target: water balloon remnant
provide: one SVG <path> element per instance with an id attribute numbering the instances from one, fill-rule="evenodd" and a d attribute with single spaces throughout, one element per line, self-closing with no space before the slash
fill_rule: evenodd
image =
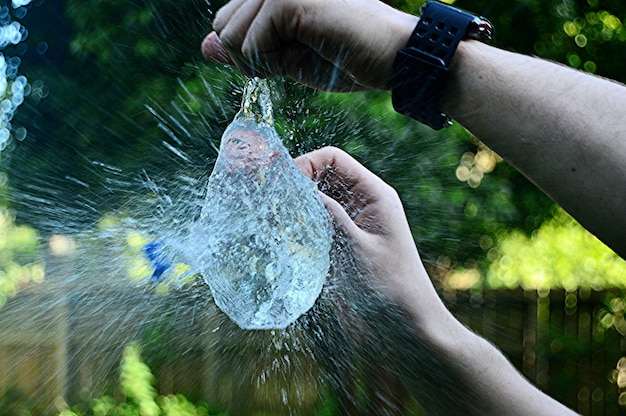
<path id="1" fill-rule="evenodd" d="M 164 280 L 163 275 L 172 266 L 172 262 L 164 253 L 164 244 L 157 240 L 145 244 L 142 249 L 143 252 L 154 268 L 154 271 L 150 277 L 150 281 L 156 284 L 160 283 Z"/>
<path id="2" fill-rule="evenodd" d="M 313 306 L 323 287 L 330 265 L 330 251 L 333 234 L 332 223 L 312 181 L 300 172 L 274 129 L 269 88 L 265 80 L 253 79 L 247 83 L 241 109 L 222 137 L 219 155 L 208 183 L 206 202 L 194 232 L 195 242 L 204 241 L 204 250 L 198 254 L 202 272 L 212 291 L 216 304 L 243 329 L 278 329 L 287 327 Z"/>

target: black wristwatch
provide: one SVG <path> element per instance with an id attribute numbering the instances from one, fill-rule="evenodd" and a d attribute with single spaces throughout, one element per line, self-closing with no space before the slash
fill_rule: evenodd
<path id="1" fill-rule="evenodd" d="M 421 8 L 421 17 L 409 40 L 407 46 L 399 51 L 395 60 L 392 81 L 392 102 L 395 110 L 438 130 L 451 124 L 451 118 L 439 110 L 439 98 L 448 81 L 450 64 L 455 51 L 461 40 L 468 38 L 483 40 L 491 39 L 493 32 L 493 25 L 486 19 L 436 1 L 429 1 Z"/>

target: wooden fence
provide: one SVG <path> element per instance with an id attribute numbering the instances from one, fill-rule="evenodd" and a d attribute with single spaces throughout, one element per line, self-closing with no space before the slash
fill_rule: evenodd
<path id="1" fill-rule="evenodd" d="M 540 293 L 533 291 L 513 291 L 455 292 L 444 295 L 446 302 L 457 317 L 467 325 L 497 345 L 520 371 L 534 384 L 581 414 L 597 416 L 626 414 L 626 408 L 619 405 L 620 391 L 616 383 L 616 369 L 619 359 L 626 354 L 625 338 L 613 328 L 606 328 L 598 322 L 609 311 L 607 307 L 610 300 L 625 295 L 619 292 L 595 291 L 584 290 L 573 292 L 558 290 Z"/>
<path id="2" fill-rule="evenodd" d="M 258 381 L 285 354 L 278 345 L 268 354 L 266 345 L 272 345 L 272 334 L 260 344 L 256 338 L 228 340 L 227 319 L 206 317 L 221 315 L 210 305 L 188 296 L 168 296 L 167 301 L 130 290 L 92 284 L 84 291 L 74 289 L 69 293 L 51 282 L 25 290 L 0 309 L 0 404 L 5 397 L 4 412 L 10 414 L 21 406 L 30 407 L 34 414 L 54 414 L 68 402 L 84 401 L 103 393 L 115 391 L 122 348 L 131 340 L 140 339 L 148 346 L 144 354 L 158 379 L 160 393 L 183 393 L 192 398 L 224 403 L 245 401 L 246 405 L 238 409 L 231 406 L 233 413 L 246 413 L 253 409 L 263 409 L 268 414 L 293 414 L 282 410 L 287 402 L 297 402 L 302 414 L 311 414 L 318 401 L 316 368 L 292 355 L 285 371 L 279 374 L 282 383 L 277 386 L 266 385 Z M 520 371 L 541 389 L 584 415 L 617 415 L 625 413 L 619 405 L 620 391 L 615 381 L 617 361 L 626 353 L 624 339 L 618 331 L 602 327 L 598 322 L 606 310 L 606 299 L 623 294 L 593 291 L 539 293 L 532 291 L 513 290 L 509 291 L 459 291 L 442 293 L 443 300 L 460 320 L 498 346 Z M 228 367 L 223 362 L 238 360 L 238 365 Z"/>

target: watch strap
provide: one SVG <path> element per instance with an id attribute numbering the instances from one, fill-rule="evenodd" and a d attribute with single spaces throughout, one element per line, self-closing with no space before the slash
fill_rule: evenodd
<path id="1" fill-rule="evenodd" d="M 415 119 L 437 130 L 451 124 L 451 119 L 439 109 L 440 97 L 448 82 L 450 64 L 460 41 L 467 37 L 477 37 L 485 33 L 490 37 L 492 28 L 489 22 L 470 13 L 436 1 L 430 1 L 422 7 L 421 17 L 408 42 L 406 47 L 398 52 L 394 64 L 392 103 L 396 111 Z"/>

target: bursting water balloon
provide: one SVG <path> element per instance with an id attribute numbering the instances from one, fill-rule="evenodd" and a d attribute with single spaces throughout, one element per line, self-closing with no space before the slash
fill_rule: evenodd
<path id="1" fill-rule="evenodd" d="M 333 234 L 332 224 L 312 181 L 300 172 L 273 127 L 271 102 L 266 81 L 255 79 L 248 82 L 240 111 L 222 136 L 219 155 L 208 183 L 206 202 L 194 231 L 196 241 L 204 241 L 203 250 L 197 254 L 202 273 L 212 291 L 216 304 L 243 329 L 262 329 L 285 328 L 312 307 L 322 290 L 330 265 L 330 251 Z"/>

